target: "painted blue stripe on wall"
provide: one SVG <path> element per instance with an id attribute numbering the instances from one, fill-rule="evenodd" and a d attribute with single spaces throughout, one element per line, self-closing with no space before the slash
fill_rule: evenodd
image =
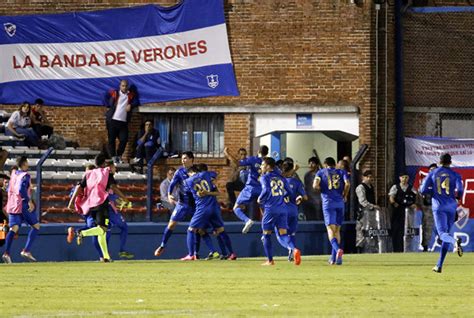
<path id="1" fill-rule="evenodd" d="M 474 12 L 474 6 L 445 6 L 443 7 L 413 7 L 409 8 L 409 11 L 415 13 L 449 13 L 470 12 Z"/>

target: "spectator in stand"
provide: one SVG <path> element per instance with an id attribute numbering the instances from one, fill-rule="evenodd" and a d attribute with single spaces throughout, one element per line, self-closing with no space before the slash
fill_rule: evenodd
<path id="1" fill-rule="evenodd" d="M 29 102 L 23 102 L 20 106 L 18 110 L 13 113 L 7 123 L 7 127 L 5 134 L 8 136 L 14 136 L 17 138 L 22 139 L 26 146 L 38 146 L 39 142 L 38 136 L 31 126 L 31 120 L 30 115 L 31 111 L 31 107 Z"/>
<path id="2" fill-rule="evenodd" d="M 347 173 L 349 177 L 351 173 L 350 164 L 350 162 L 344 159 L 340 160 L 339 161 L 337 167 L 339 169 L 346 171 L 346 173 Z M 344 157 L 345 158 L 348 156 Z"/>
<path id="3" fill-rule="evenodd" d="M 237 166 L 233 165 L 231 160 L 231 166 L 232 170 L 230 178 L 230 181 L 226 183 L 226 187 L 229 201 L 228 208 L 232 209 L 236 201 L 236 197 L 235 192 L 238 191 L 238 192 L 242 191 L 245 186 L 249 174 L 248 167 L 242 166 Z M 239 160 L 243 160 L 247 158 L 247 152 L 245 148 L 240 148 L 238 151 Z"/>
<path id="4" fill-rule="evenodd" d="M 315 191 L 313 184 L 316 173 L 321 169 L 321 164 L 320 160 L 316 157 L 312 157 L 308 159 L 309 170 L 304 176 L 304 185 L 308 200 L 303 202 L 303 206 L 307 219 L 322 220 L 322 204 L 321 197 L 320 193 Z"/>
<path id="5" fill-rule="evenodd" d="M 136 156 L 131 163 L 137 164 L 143 167 L 144 161 L 144 157 L 147 163 L 148 163 L 156 152 L 160 149 L 161 153 L 163 152 L 161 146 L 161 141 L 159 131 L 154 128 L 152 120 L 146 120 L 143 124 L 140 131 L 137 133 L 136 140 L 137 147 L 136 148 Z M 161 157 L 161 155 L 158 156 Z"/>
<path id="6" fill-rule="evenodd" d="M 43 136 L 50 138 L 53 133 L 53 128 L 51 124 L 48 120 L 45 112 L 43 108 L 44 103 L 42 99 L 36 99 L 31 111 L 32 128 L 40 138 Z"/>
<path id="7" fill-rule="evenodd" d="M 106 113 L 106 125 L 108 133 L 108 139 L 109 153 L 116 164 L 123 163 L 122 156 L 125 150 L 128 139 L 128 124 L 131 120 L 132 108 L 138 106 L 138 100 L 135 92 L 130 91 L 128 81 L 126 80 L 121 80 L 119 90 L 112 90 L 107 93 L 106 98 L 106 105 L 108 109 Z M 119 141 L 118 149 L 116 146 L 116 141 L 117 137 Z"/>
<path id="8" fill-rule="evenodd" d="M 169 201 L 168 195 L 168 191 L 170 183 L 176 171 L 175 167 L 170 167 L 167 172 L 167 177 L 161 182 L 160 187 L 160 194 L 161 204 L 171 212 L 175 210 L 175 204 Z M 178 196 L 176 189 L 175 190 L 172 196 L 177 197 L 177 194 Z"/>
<path id="9" fill-rule="evenodd" d="M 404 240 L 405 214 L 405 208 L 416 208 L 416 202 L 417 194 L 409 183 L 409 177 L 407 173 L 403 172 L 399 175 L 400 183 L 392 186 L 389 192 L 389 200 L 393 208 L 391 224 L 393 247 L 393 252 L 404 252 Z"/>

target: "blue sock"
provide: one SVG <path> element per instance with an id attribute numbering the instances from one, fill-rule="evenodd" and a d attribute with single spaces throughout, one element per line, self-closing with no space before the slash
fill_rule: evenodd
<path id="1" fill-rule="evenodd" d="M 193 256 L 194 256 L 195 252 L 196 238 L 196 233 L 193 232 L 188 230 L 187 233 L 187 239 L 188 255 Z"/>
<path id="2" fill-rule="evenodd" d="M 442 267 L 446 256 L 449 250 L 450 244 L 445 242 L 443 242 L 441 247 L 439 260 L 438 261 L 437 265 L 440 269 Z"/>
<path id="3" fill-rule="evenodd" d="M 295 246 L 296 246 L 295 234 L 289 235 L 290 238 L 290 242 Z"/>
<path id="4" fill-rule="evenodd" d="M 120 252 L 124 252 L 125 250 L 125 246 L 127 241 L 128 235 L 128 226 L 125 222 L 121 228 L 120 237 Z"/>
<path id="5" fill-rule="evenodd" d="M 98 242 L 98 238 L 97 236 L 93 236 L 92 238 L 93 242 L 93 244 L 98 253 L 100 258 L 103 258 L 102 249 L 101 249 L 99 244 Z"/>
<path id="6" fill-rule="evenodd" d="M 295 249 L 295 245 L 291 242 L 290 237 L 286 234 L 280 236 L 282 240 L 285 244 L 287 247 L 287 248 L 292 250 Z"/>
<path id="7" fill-rule="evenodd" d="M 208 233 L 204 233 L 206 234 L 202 235 L 202 239 L 203 239 L 210 252 L 212 253 L 216 252 L 216 250 L 212 242 L 212 240 L 209 234 Z"/>
<path id="8" fill-rule="evenodd" d="M 230 254 L 232 254 L 234 253 L 231 242 L 230 238 L 226 232 L 224 231 L 219 234 L 220 237 L 222 238 L 225 245 Z"/>
<path id="9" fill-rule="evenodd" d="M 276 236 L 277 240 L 282 247 L 286 249 L 290 248 L 289 247 L 288 244 L 288 242 L 283 239 L 282 236 L 279 235 L 277 231 L 276 234 Z"/>
<path id="10" fill-rule="evenodd" d="M 449 233 L 445 232 L 440 235 L 440 239 L 444 242 L 449 243 L 455 245 L 456 241 Z"/>
<path id="11" fill-rule="evenodd" d="M 218 243 L 221 250 L 221 255 L 227 255 L 227 251 L 224 240 L 223 239 L 219 234 L 217 237 L 217 239 Z"/>
<path id="12" fill-rule="evenodd" d="M 330 243 L 331 243 L 333 249 L 337 254 L 337 250 L 340 248 L 336 238 L 332 238 Z"/>
<path id="13" fill-rule="evenodd" d="M 331 257 L 331 262 L 336 262 L 337 250 L 336 252 L 333 248 L 332 250 Z"/>
<path id="14" fill-rule="evenodd" d="M 269 234 L 264 234 L 262 237 L 263 244 L 265 253 L 269 261 L 272 261 L 273 259 L 272 250 L 271 235 Z"/>
<path id="15" fill-rule="evenodd" d="M 236 207 L 234 210 L 234 214 L 241 220 L 246 223 L 246 222 L 250 220 L 244 212 L 240 207 Z"/>
<path id="16" fill-rule="evenodd" d="M 195 235 L 195 251 L 194 249 L 195 254 L 198 254 L 200 250 L 201 236 L 202 235 L 196 234 Z"/>
<path id="17" fill-rule="evenodd" d="M 33 227 L 31 227 L 29 232 L 26 244 L 24 248 L 24 251 L 29 252 L 33 243 L 35 240 L 38 234 L 39 230 Z"/>
<path id="18" fill-rule="evenodd" d="M 15 235 L 15 232 L 11 231 L 10 230 L 7 234 L 5 241 L 6 248 L 5 251 L 6 254 L 10 255 L 11 246 Z"/>
<path id="19" fill-rule="evenodd" d="M 165 247 L 167 243 L 173 232 L 173 230 L 172 230 L 167 227 L 166 226 L 165 232 L 164 230 L 161 246 Z"/>

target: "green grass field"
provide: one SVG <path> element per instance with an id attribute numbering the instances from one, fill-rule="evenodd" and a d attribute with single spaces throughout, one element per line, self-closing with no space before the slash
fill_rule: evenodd
<path id="1" fill-rule="evenodd" d="M 468 252 L 461 258 L 454 254 L 449 254 L 442 275 L 431 272 L 438 254 L 346 255 L 344 266 L 327 266 L 327 256 L 304 257 L 301 266 L 297 267 L 278 257 L 274 267 L 260 266 L 264 258 L 230 261 L 198 261 L 194 262 L 166 261 L 120 261 L 108 264 L 89 262 L 47 263 L 2 265 L 0 271 L 4 282 L 0 300 L 0 317 L 42 317 L 165 316 L 360 316 L 368 317 L 402 316 L 435 317 L 473 316 L 474 308 L 474 254 Z"/>

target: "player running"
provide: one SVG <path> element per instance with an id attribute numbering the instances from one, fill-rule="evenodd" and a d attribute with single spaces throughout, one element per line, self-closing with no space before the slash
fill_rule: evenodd
<path id="1" fill-rule="evenodd" d="M 264 145 L 259 148 L 258 156 L 251 156 L 239 161 L 236 157 L 229 153 L 228 147 L 224 148 L 224 154 L 228 160 L 230 160 L 231 164 L 235 166 L 248 166 L 250 171 L 245 187 L 240 193 L 237 199 L 233 210 L 236 216 L 245 223 L 242 233 L 246 234 L 255 222 L 248 217 L 243 211 L 243 208 L 247 207 L 247 211 L 252 204 L 253 204 L 260 194 L 262 189 L 259 181 L 260 171 L 260 166 L 262 162 L 262 158 L 265 158 L 268 154 L 268 147 Z"/>
<path id="2" fill-rule="evenodd" d="M 194 212 L 194 205 L 191 194 L 187 192 L 185 182 L 188 177 L 188 169 L 193 166 L 194 158 L 193 152 L 189 151 L 183 153 L 181 157 L 182 166 L 175 173 L 170 183 L 168 191 L 168 197 L 170 202 L 177 202 L 168 224 L 163 234 L 162 241 L 159 247 L 155 250 L 154 255 L 158 257 L 163 254 L 167 243 L 178 223 L 183 221 L 187 215 L 191 216 Z M 172 194 L 176 186 L 178 189 L 178 198 L 175 198 Z"/>
<path id="3" fill-rule="evenodd" d="M 196 236 L 198 231 L 206 229 L 210 225 L 220 240 L 225 245 L 225 249 L 230 253 L 228 259 L 236 261 L 237 257 L 233 250 L 230 238 L 224 228 L 224 223 L 222 219 L 220 206 L 216 198 L 218 194 L 212 180 L 218 176 L 215 172 L 204 171 L 200 172 L 196 166 L 193 166 L 188 169 L 189 177 L 186 181 L 186 185 L 193 195 L 196 205 L 196 210 L 190 222 L 187 233 L 187 239 L 188 255 L 182 258 L 183 261 L 196 260 L 195 252 L 196 244 Z"/>
<path id="4" fill-rule="evenodd" d="M 84 193 L 84 199 L 79 204 L 80 208 L 84 214 L 90 214 L 94 220 L 97 226 L 86 230 L 78 232 L 78 240 L 81 241 L 83 237 L 90 236 L 97 236 L 98 241 L 103 257 L 103 262 L 109 262 L 111 261 L 107 246 L 106 235 L 109 224 L 109 194 L 108 190 L 111 189 L 123 199 L 128 204 L 128 200 L 118 188 L 112 173 L 110 167 L 106 167 L 106 158 L 104 154 L 98 154 L 95 159 L 96 168 L 87 172 L 71 198 L 68 207 L 70 210 L 74 209 L 74 203 L 76 198 L 81 192 Z"/>
<path id="5" fill-rule="evenodd" d="M 8 189 L 8 199 L 6 207 L 6 211 L 9 215 L 9 223 L 10 229 L 5 239 L 5 244 L 6 248 L 2 258 L 3 262 L 8 264 L 12 263 L 10 255 L 12 243 L 15 236 L 24 222 L 31 226 L 26 244 L 20 255 L 28 261 L 36 262 L 36 260 L 30 252 L 32 245 L 36 238 L 39 232 L 40 226 L 33 202 L 31 196 L 31 177 L 28 172 L 28 160 L 24 155 L 16 159 L 17 169 L 12 169 Z"/>
<path id="6" fill-rule="evenodd" d="M 437 273 L 441 273 L 444 261 L 451 244 L 453 244 L 457 253 L 461 258 L 463 251 L 460 238 L 456 239 L 448 233 L 454 223 L 457 205 L 457 199 L 461 199 L 463 192 L 463 188 L 460 175 L 452 170 L 450 166 L 452 162 L 450 153 L 446 153 L 440 156 L 441 167 L 436 168 L 428 174 L 423 183 L 420 190 L 422 194 L 432 194 L 432 206 L 434 219 L 437 232 L 439 237 L 442 241 L 440 256 L 436 265 L 432 270 Z"/>
<path id="7" fill-rule="evenodd" d="M 298 205 L 300 205 L 303 200 L 307 200 L 308 198 L 304 189 L 304 185 L 295 175 L 295 169 L 293 161 L 288 158 L 283 161 L 282 167 L 282 176 L 285 177 L 289 185 L 290 193 L 288 197 L 290 201 L 287 203 L 288 219 L 288 235 L 291 242 L 296 245 L 295 237 L 298 224 Z M 276 228 L 277 239 L 283 247 L 285 244 L 281 239 L 279 233 Z M 293 256 L 289 248 L 289 261 L 294 261 Z"/>
<path id="8" fill-rule="evenodd" d="M 300 265 L 301 261 L 301 253 L 290 239 L 288 235 L 288 210 L 286 197 L 291 193 L 289 185 L 285 178 L 275 171 L 276 164 L 274 158 L 264 158 L 261 167 L 262 171 L 262 175 L 260 179 L 262 190 L 258 198 L 258 203 L 262 205 L 264 212 L 262 220 L 262 240 L 267 260 L 263 265 L 274 265 L 271 237 L 273 229 L 277 228 L 282 243 L 284 247 L 289 249 L 294 259 L 295 265 Z"/>
<path id="9" fill-rule="evenodd" d="M 328 234 L 328 237 L 332 247 L 332 252 L 329 264 L 342 265 L 342 261 L 343 251 L 340 247 L 341 241 L 340 231 L 344 216 L 344 204 L 347 199 L 350 187 L 350 183 L 347 173 L 343 170 L 335 168 L 336 164 L 334 158 L 329 157 L 325 159 L 324 164 L 325 168 L 318 171 L 314 180 L 313 187 L 316 191 L 320 191 L 322 198 L 324 219 Z"/>

